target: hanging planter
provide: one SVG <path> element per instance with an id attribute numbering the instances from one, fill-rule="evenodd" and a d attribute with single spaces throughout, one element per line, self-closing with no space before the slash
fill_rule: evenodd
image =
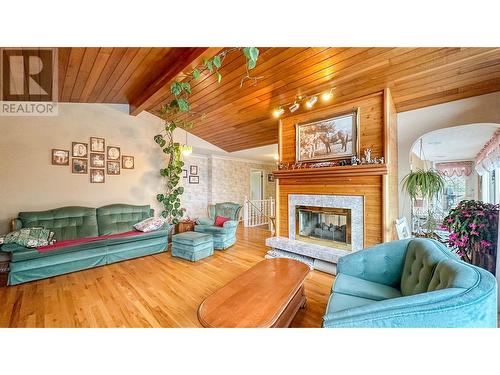
<path id="1" fill-rule="evenodd" d="M 440 173 L 434 170 L 424 170 L 420 169 L 415 171 L 412 171 L 402 179 L 403 188 L 414 201 L 418 197 L 431 199 L 437 196 L 444 188 L 444 178 Z"/>

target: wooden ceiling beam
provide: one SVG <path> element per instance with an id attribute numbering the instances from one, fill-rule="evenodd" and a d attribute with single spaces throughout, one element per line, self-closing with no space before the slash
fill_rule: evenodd
<path id="1" fill-rule="evenodd" d="M 164 72 L 144 91 L 130 101 L 130 114 L 136 116 L 144 110 L 148 110 L 163 97 L 169 96 L 170 91 L 170 84 L 174 79 L 178 79 L 184 77 L 189 73 L 188 70 L 193 69 L 202 63 L 204 58 L 211 58 L 221 51 L 224 48 L 211 48 L 201 47 L 199 48 L 190 48 L 171 65 L 168 70 Z"/>

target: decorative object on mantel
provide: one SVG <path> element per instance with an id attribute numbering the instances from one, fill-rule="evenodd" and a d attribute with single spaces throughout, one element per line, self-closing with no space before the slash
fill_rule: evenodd
<path id="1" fill-rule="evenodd" d="M 456 176 L 458 177 L 463 176 L 471 176 L 473 169 L 473 161 L 459 161 L 457 162 L 444 162 L 435 164 L 435 169 L 442 174 L 447 177 L 451 177 Z"/>
<path id="2" fill-rule="evenodd" d="M 359 150 L 358 133 L 359 135 L 359 108 L 352 111 L 334 116 L 329 118 L 301 124 L 296 124 L 296 159 L 298 162 L 311 161 L 325 161 L 349 158 L 358 154 Z"/>
<path id="3" fill-rule="evenodd" d="M 68 166 L 69 164 L 69 150 L 53 149 L 52 150 L 52 156 L 51 161 L 52 159 L 52 165 L 64 166 Z"/>
<path id="4" fill-rule="evenodd" d="M 383 164 L 384 162 L 384 157 L 374 158 L 372 158 L 371 153 L 372 152 L 371 148 L 365 148 L 363 152 L 364 157 L 360 160 L 361 159 L 357 159 L 357 164 Z"/>
<path id="5" fill-rule="evenodd" d="M 493 136 L 476 156 L 475 159 L 475 168 L 478 174 L 482 176 L 488 172 L 490 172 L 500 167 L 500 128 L 496 130 Z"/>
<path id="6" fill-rule="evenodd" d="M 442 228 L 450 232 L 448 243 L 464 261 L 485 269 L 495 274 L 496 266 L 498 231 L 499 205 L 472 200 L 463 200 L 444 218 Z"/>

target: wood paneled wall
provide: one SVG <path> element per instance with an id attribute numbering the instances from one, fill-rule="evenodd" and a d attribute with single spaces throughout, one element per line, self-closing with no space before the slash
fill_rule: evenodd
<path id="1" fill-rule="evenodd" d="M 297 115 L 284 118 L 280 121 L 279 142 L 280 160 L 284 162 L 295 162 L 296 147 L 295 124 L 334 116 L 354 108 L 359 108 L 359 133 L 360 155 L 365 148 L 372 148 L 372 157 L 385 156 L 388 171 L 375 175 L 330 175 L 314 175 L 297 177 L 292 173 L 284 175 L 280 172 L 277 185 L 277 203 L 278 235 L 288 237 L 288 194 L 316 194 L 359 195 L 364 197 L 364 246 L 368 247 L 394 238 L 394 220 L 398 213 L 397 200 L 397 151 L 396 110 L 388 89 L 380 92 L 351 101 L 339 104 L 327 105 L 323 104 L 314 110 L 301 112 Z"/>

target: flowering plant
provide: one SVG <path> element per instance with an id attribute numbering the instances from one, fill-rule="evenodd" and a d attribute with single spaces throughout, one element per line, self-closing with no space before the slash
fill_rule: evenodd
<path id="1" fill-rule="evenodd" d="M 473 200 L 463 200 L 453 209 L 449 213 L 444 219 L 442 229 L 448 230 L 450 233 L 448 240 L 448 244 L 454 248 L 459 256 L 464 260 L 472 264 L 473 252 L 481 252 L 495 255 L 498 230 L 499 205 L 491 204 Z"/>

